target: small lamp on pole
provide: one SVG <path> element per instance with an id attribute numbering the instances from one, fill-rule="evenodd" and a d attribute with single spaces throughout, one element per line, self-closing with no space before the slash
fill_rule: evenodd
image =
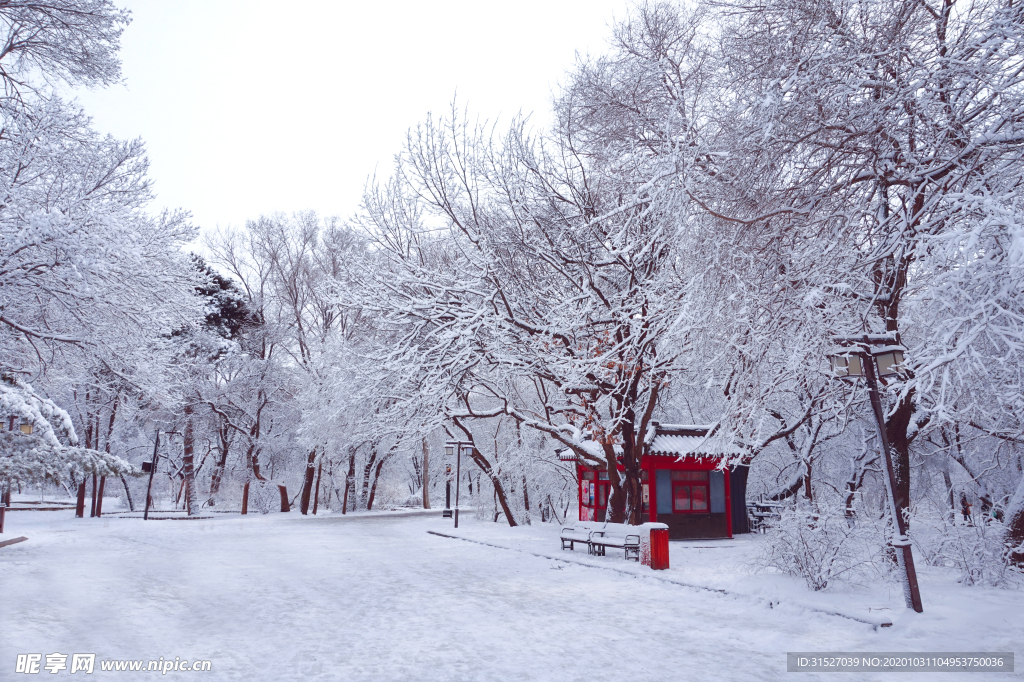
<path id="1" fill-rule="evenodd" d="M 907 607 L 920 614 L 923 609 L 910 541 L 907 535 L 907 525 L 897 505 L 895 496 L 896 480 L 877 381 L 902 376 L 905 349 L 899 342 L 898 336 L 882 335 L 864 335 L 860 337 L 837 337 L 833 339 L 839 347 L 830 357 L 833 375 L 842 379 L 855 381 L 861 378 L 865 379 L 882 447 L 886 471 L 883 476 L 894 529 L 897 535 L 892 544 L 897 554 L 897 560 L 904 573 L 904 589 Z"/>
<path id="2" fill-rule="evenodd" d="M 159 456 L 158 451 L 160 439 L 160 432 L 158 428 L 156 434 L 152 462 L 142 462 L 142 471 L 150 473 L 147 489 L 143 520 L 148 520 L 149 509 L 151 502 L 151 495 L 154 475 L 156 471 Z"/>
<path id="3" fill-rule="evenodd" d="M 446 501 L 445 508 L 443 512 L 443 518 L 452 518 L 451 499 L 451 492 L 450 488 L 451 478 L 451 468 L 450 464 L 446 464 Z M 451 457 L 451 448 L 446 446 L 446 454 Z"/>
<path id="4" fill-rule="evenodd" d="M 473 446 L 472 442 L 464 441 L 448 441 L 445 445 L 445 450 L 446 456 L 450 457 L 454 454 L 456 457 L 456 496 L 454 512 L 454 527 L 458 529 L 459 509 L 459 499 L 461 472 L 461 454 L 464 448 L 470 452 Z M 446 489 L 446 510 L 444 516 L 447 517 L 451 516 L 450 511 L 448 508 L 450 503 L 450 482 Z M 450 464 L 448 470 L 450 480 Z"/>

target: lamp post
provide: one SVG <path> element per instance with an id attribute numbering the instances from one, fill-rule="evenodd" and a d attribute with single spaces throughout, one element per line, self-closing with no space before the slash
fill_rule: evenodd
<path id="1" fill-rule="evenodd" d="M 158 460 L 159 434 L 159 428 L 156 433 L 156 439 L 153 454 L 152 462 L 143 462 L 142 465 L 143 472 L 147 471 L 147 464 L 150 475 L 147 490 L 144 514 L 144 520 L 148 520 L 148 516 L 150 504 L 152 484 Z"/>
<path id="2" fill-rule="evenodd" d="M 473 443 L 466 441 L 447 441 L 445 444 L 445 452 L 447 456 L 456 455 L 457 462 L 456 467 L 456 499 L 454 513 L 454 527 L 458 529 L 459 507 L 459 498 L 461 471 L 461 453 L 464 447 L 471 450 Z M 450 488 L 448 488 L 448 493 L 450 496 Z M 450 464 L 449 466 L 449 475 L 450 473 Z"/>
<path id="3" fill-rule="evenodd" d="M 449 463 L 446 467 L 446 504 L 443 513 L 443 518 L 452 518 L 450 483 L 451 481 L 451 467 Z"/>
<path id="4" fill-rule="evenodd" d="M 904 574 L 904 593 L 907 607 L 920 614 L 923 609 L 906 522 L 899 510 L 895 499 L 896 479 L 877 382 L 877 378 L 899 377 L 905 349 L 899 342 L 898 336 L 880 335 L 864 335 L 860 337 L 837 337 L 833 339 L 842 349 L 830 356 L 833 374 L 840 378 L 854 380 L 863 377 L 866 382 L 881 444 L 886 468 L 884 479 L 894 529 L 898 535 L 891 543 L 897 551 L 897 561 Z"/>

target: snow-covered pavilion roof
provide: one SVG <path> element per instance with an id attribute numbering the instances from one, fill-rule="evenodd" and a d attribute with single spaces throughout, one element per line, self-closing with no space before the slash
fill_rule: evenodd
<path id="1" fill-rule="evenodd" d="M 646 444 L 646 455 L 679 457 L 688 455 L 703 456 L 743 455 L 744 451 L 735 444 L 716 436 L 707 437 L 713 426 L 707 425 L 663 424 L 654 421 L 647 433 Z"/>
<path id="2" fill-rule="evenodd" d="M 699 457 L 720 456 L 740 456 L 745 454 L 744 450 L 733 443 L 717 436 L 707 437 L 712 425 L 663 424 L 653 421 L 645 437 L 644 454 L 671 457 L 695 456 Z M 598 442 L 587 440 L 578 445 L 595 458 L 604 459 L 603 447 Z M 576 453 L 571 448 L 564 448 L 556 451 L 560 461 L 570 462 L 578 459 Z M 616 454 L 622 453 L 622 445 L 615 445 Z"/>
<path id="3" fill-rule="evenodd" d="M 735 455 L 743 455 L 744 451 L 733 444 L 724 442 L 714 437 L 707 439 L 703 436 L 661 435 L 656 435 L 646 454 L 661 456 L 672 456 L 676 457 L 689 455 L 712 456 Z"/>

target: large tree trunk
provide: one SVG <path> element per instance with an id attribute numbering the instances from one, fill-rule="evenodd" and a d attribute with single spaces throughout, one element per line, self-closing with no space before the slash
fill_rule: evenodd
<path id="1" fill-rule="evenodd" d="M 102 512 L 102 507 L 106 476 L 101 476 L 99 481 L 98 494 L 96 505 L 96 516 L 101 518 Z"/>
<path id="2" fill-rule="evenodd" d="M 349 447 L 349 459 L 348 468 L 345 481 L 344 498 L 342 504 L 342 513 L 346 514 L 349 509 L 351 495 L 353 491 L 355 482 L 355 459 L 356 449 Z"/>
<path id="3" fill-rule="evenodd" d="M 193 410 L 191 406 L 184 407 L 185 419 L 183 438 L 183 462 L 182 473 L 184 477 L 184 486 L 185 500 L 188 516 L 194 516 L 199 512 L 195 484 L 194 451 L 194 435 L 192 414 Z"/>
<path id="4" fill-rule="evenodd" d="M 83 477 L 83 481 L 78 486 L 76 502 L 76 512 L 75 516 L 78 518 L 84 518 L 84 508 L 86 493 L 86 482 Z"/>
<path id="5" fill-rule="evenodd" d="M 523 493 L 525 512 L 525 521 L 526 525 L 532 525 L 530 514 L 530 506 L 528 490 L 527 479 L 524 473 L 522 479 Z"/>
<path id="6" fill-rule="evenodd" d="M 905 518 L 910 505 L 910 463 L 908 430 L 914 407 L 911 393 L 903 398 L 896 410 L 890 417 L 886 426 L 886 431 L 891 447 L 896 484 L 894 494 L 899 512 Z"/>
<path id="7" fill-rule="evenodd" d="M 472 446 L 470 453 L 471 458 L 474 462 L 489 479 L 492 484 L 496 498 L 510 526 L 514 527 L 518 525 L 510 507 L 505 489 L 497 475 L 491 467 L 489 462 L 476 447 L 472 434 L 458 419 L 452 419 L 453 424 L 466 435 Z"/>
<path id="8" fill-rule="evenodd" d="M 375 469 L 372 483 L 369 491 L 365 508 L 368 511 L 372 510 L 380 473 L 385 461 L 386 460 L 382 458 L 378 463 Z"/>
<path id="9" fill-rule="evenodd" d="M 377 450 L 375 445 L 371 447 L 371 454 L 364 468 L 360 497 L 360 507 L 363 509 L 368 509 L 367 505 L 369 493 L 371 474 L 377 459 Z"/>
<path id="10" fill-rule="evenodd" d="M 214 506 L 219 489 L 221 485 L 224 473 L 226 469 L 226 462 L 230 445 L 229 432 L 229 428 L 226 424 L 223 416 L 219 416 L 218 421 L 218 456 L 215 460 L 213 469 L 211 473 L 211 477 L 209 497 L 207 503 L 210 506 Z"/>
<path id="11" fill-rule="evenodd" d="M 622 416 L 621 434 L 623 475 L 618 475 L 617 461 L 612 446 L 608 445 L 604 448 L 607 461 L 612 498 L 609 505 L 613 522 L 638 525 L 644 522 L 641 470 L 640 464 L 644 448 L 644 438 L 658 400 L 662 377 L 655 377 L 647 396 L 642 396 L 638 384 L 640 372 L 629 381 L 624 393 L 616 397 Z M 637 407 L 643 407 L 642 413 L 638 419 Z"/>
<path id="12" fill-rule="evenodd" d="M 422 470 L 422 487 L 423 509 L 430 509 L 429 490 L 429 450 L 426 437 L 422 437 L 422 453 L 423 457 Z"/>
<path id="13" fill-rule="evenodd" d="M 108 426 L 105 438 L 104 450 L 109 455 L 111 451 L 111 439 L 119 403 L 119 394 L 116 394 L 112 404 L 108 422 Z M 96 517 L 102 516 L 102 508 L 105 486 L 105 475 L 100 478 L 97 503 L 96 508 Z"/>
<path id="14" fill-rule="evenodd" d="M 618 470 L 617 461 L 614 451 L 614 446 L 610 444 L 604 444 L 603 448 L 606 462 L 605 466 L 608 473 L 609 491 L 609 497 L 607 501 L 606 522 L 617 523 L 626 523 L 627 497 L 622 479 L 623 477 Z"/>
<path id="15" fill-rule="evenodd" d="M 375 498 L 375 494 L 378 484 L 380 475 L 384 466 L 392 457 L 399 447 L 397 441 L 390 449 L 385 456 L 378 461 L 374 471 L 371 489 L 370 489 L 366 507 L 367 511 L 371 510 Z"/>
<path id="16" fill-rule="evenodd" d="M 307 515 L 314 482 L 315 472 L 316 466 L 317 448 L 313 448 L 308 454 L 301 494 L 300 510 L 302 515 Z"/>

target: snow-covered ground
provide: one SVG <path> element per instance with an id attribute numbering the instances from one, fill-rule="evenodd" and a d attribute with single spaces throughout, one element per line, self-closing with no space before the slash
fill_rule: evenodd
<path id="1" fill-rule="evenodd" d="M 110 659 L 212 660 L 211 673 L 169 672 L 168 676 L 223 680 L 768 680 L 786 677 L 786 651 L 1013 651 L 1024 656 L 1024 595 L 1019 591 L 959 587 L 950 574 L 922 569 L 923 615 L 907 613 L 899 593 L 885 585 L 814 595 L 790 578 L 750 573 L 745 567 L 760 538 L 748 537 L 731 541 L 671 543 L 671 570 L 656 573 L 614 557 L 592 558 L 583 551 L 560 552 L 555 525 L 511 529 L 463 515 L 458 532 L 438 513 L 302 517 L 297 514 L 225 516 L 205 520 L 73 519 L 71 511 L 10 513 L 2 541 L 24 534 L 30 540 L 0 549 L 0 680 L 33 678 L 13 674 L 17 653 L 96 653 L 97 667 L 91 678 L 129 678 L 143 673 L 99 671 L 99 661 Z M 904 679 L 906 674 L 804 673 L 798 679 Z M 876 628 L 822 611 L 893 619 L 891 628 Z M 1022 678 L 1020 673 L 956 674 L 956 680 Z M 456 535 L 469 541 L 438 536 L 426 531 Z"/>

